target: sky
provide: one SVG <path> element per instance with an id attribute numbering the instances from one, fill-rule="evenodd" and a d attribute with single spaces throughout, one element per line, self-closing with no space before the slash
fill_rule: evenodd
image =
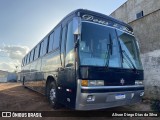
<path id="1" fill-rule="evenodd" d="M 91 10 L 102 13 L 108 15 L 109 15 L 120 6 L 128 0 L 0 0 L 0 70 L 10 71 L 14 71 L 15 70 L 15 66 L 18 66 L 18 70 L 20 70 L 21 59 L 25 56 L 25 54 L 37 44 L 46 34 L 50 32 L 59 21 L 68 14 L 74 10 L 81 8 Z"/>

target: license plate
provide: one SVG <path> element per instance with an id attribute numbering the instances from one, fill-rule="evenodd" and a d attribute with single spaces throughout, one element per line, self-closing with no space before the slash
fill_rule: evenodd
<path id="1" fill-rule="evenodd" d="M 125 99 L 126 98 L 125 94 L 119 94 L 115 96 L 115 99 L 119 99 L 117 100 L 121 99 Z"/>

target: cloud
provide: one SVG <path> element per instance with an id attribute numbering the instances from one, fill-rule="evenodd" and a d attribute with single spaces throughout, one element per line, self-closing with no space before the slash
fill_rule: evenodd
<path id="1" fill-rule="evenodd" d="M 15 69 L 15 67 L 13 63 L 0 63 L 0 70 L 9 71 L 13 72 Z"/>
<path id="2" fill-rule="evenodd" d="M 29 50 L 29 48 L 25 46 L 11 46 L 7 45 L 9 46 L 4 46 L 4 47 L 0 49 L 1 52 L 3 52 L 7 53 L 8 57 L 14 60 L 16 60 L 20 62 L 21 62 L 21 61 L 24 56 L 25 54 L 26 56 L 26 54 Z"/>
<path id="3" fill-rule="evenodd" d="M 7 45 L 9 46 L 4 45 L 4 46 L 0 48 L 0 55 L 1 59 L 0 64 L 0 70 L 11 71 L 15 71 L 15 66 L 18 66 L 19 70 L 20 68 L 21 62 L 23 57 L 28 53 L 29 49 L 27 46 L 20 46 L 16 45 L 18 46 L 13 45 L 15 46 L 11 46 Z M 6 59 L 7 59 L 11 62 L 5 61 L 5 60 Z M 3 60 L 3 56 L 5 56 L 5 57 Z"/>

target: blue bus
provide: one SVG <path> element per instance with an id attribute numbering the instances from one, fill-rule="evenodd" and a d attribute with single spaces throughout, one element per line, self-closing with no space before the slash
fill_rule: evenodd
<path id="1" fill-rule="evenodd" d="M 24 87 L 27 87 L 46 96 L 51 106 L 56 109 L 60 105 L 62 104 L 72 109 L 79 110 L 86 110 L 101 109 L 119 106 L 141 102 L 144 92 L 144 88 L 143 81 L 144 77 L 142 64 L 140 58 L 139 46 L 132 29 L 129 25 L 125 23 L 103 14 L 88 10 L 79 9 L 72 12 L 59 22 L 60 23 L 46 35 L 22 60 L 22 67 L 21 78 Z"/>

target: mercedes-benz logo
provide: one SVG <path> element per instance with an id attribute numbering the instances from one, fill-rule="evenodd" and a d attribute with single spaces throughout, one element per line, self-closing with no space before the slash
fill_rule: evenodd
<path id="1" fill-rule="evenodd" d="M 123 86 L 125 82 L 125 80 L 123 78 L 120 80 L 120 82 Z"/>

